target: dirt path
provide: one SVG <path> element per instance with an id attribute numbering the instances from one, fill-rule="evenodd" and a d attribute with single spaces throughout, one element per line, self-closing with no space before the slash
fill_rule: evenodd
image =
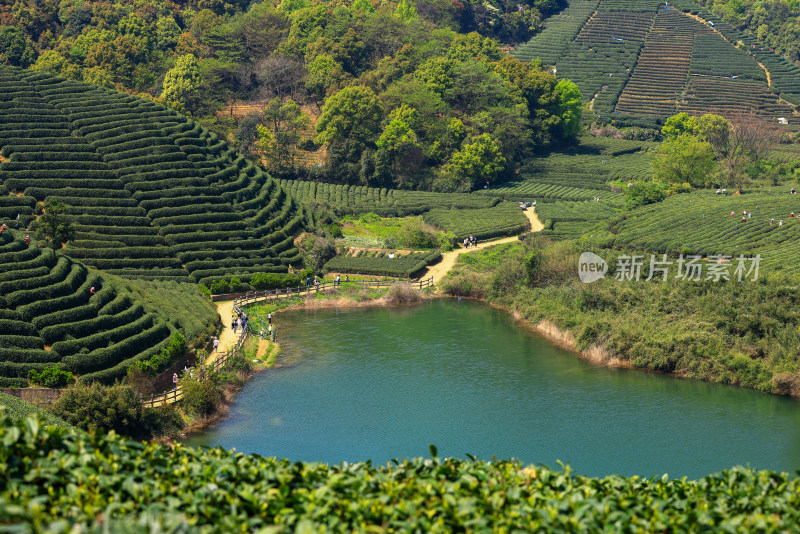
<path id="1" fill-rule="evenodd" d="M 220 315 L 222 324 L 222 328 L 219 337 L 220 343 L 217 351 L 208 355 L 207 362 L 209 363 L 216 359 L 219 354 L 223 354 L 235 346 L 237 340 L 237 336 L 233 331 L 231 325 L 231 317 L 233 314 L 233 299 L 226 301 L 215 302 L 217 311 Z"/>
<path id="2" fill-rule="evenodd" d="M 455 249 L 454 251 L 443 253 L 442 261 L 432 266 L 420 277 L 424 279 L 432 277 L 435 285 L 452 269 L 459 255 L 481 249 L 500 244 L 514 242 L 518 240 L 518 236 L 513 236 L 490 241 L 480 242 L 476 247 Z M 535 210 L 530 208 L 523 212 L 527 217 L 531 224 L 531 231 L 536 232 L 541 231 L 544 226 L 534 211 Z"/>

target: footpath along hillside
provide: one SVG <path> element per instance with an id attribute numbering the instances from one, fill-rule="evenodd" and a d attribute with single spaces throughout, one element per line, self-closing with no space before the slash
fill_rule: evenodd
<path id="1" fill-rule="evenodd" d="M 499 244 L 518 241 L 517 235 L 500 239 L 482 242 L 475 247 L 456 249 L 450 252 L 444 253 L 441 261 L 427 270 L 420 278 L 426 278 L 433 277 L 434 284 L 440 281 L 454 266 L 459 255 Z M 221 318 L 222 329 L 219 335 L 220 342 L 218 351 L 209 355 L 209 362 L 213 361 L 219 354 L 223 354 L 236 344 L 237 336 L 233 331 L 230 320 L 233 314 L 233 300 L 215 302 L 217 310 Z M 531 224 L 531 231 L 536 232 L 543 230 L 543 225 L 532 208 L 524 211 Z"/>

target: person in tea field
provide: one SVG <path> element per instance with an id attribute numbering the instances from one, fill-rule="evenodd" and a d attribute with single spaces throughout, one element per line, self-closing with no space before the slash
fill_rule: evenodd
<path id="1" fill-rule="evenodd" d="M 746 216 L 743 216 L 741 220 L 742 223 L 745 223 L 747 219 L 746 220 Z"/>
<path id="2" fill-rule="evenodd" d="M 781 221 L 780 219 L 778 226 L 781 227 L 782 227 L 783 223 L 782 219 Z"/>
<path id="3" fill-rule="evenodd" d="M 732 218 L 735 216 L 735 212 L 732 211 L 730 215 L 731 219 Z"/>
<path id="4" fill-rule="evenodd" d="M 752 216 L 752 213 L 750 212 L 749 211 L 747 216 L 749 220 Z"/>
<path id="5" fill-rule="evenodd" d="M 2 224 L 2 226 L 0 226 L 0 234 L 2 234 L 7 228 L 6 224 Z"/>
<path id="6" fill-rule="evenodd" d="M 31 239 L 29 235 L 25 235 L 24 237 L 24 241 L 26 245 L 29 245 L 31 241 Z"/>

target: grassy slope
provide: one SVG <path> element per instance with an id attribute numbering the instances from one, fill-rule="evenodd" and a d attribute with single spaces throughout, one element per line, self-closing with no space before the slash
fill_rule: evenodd
<path id="1" fill-rule="evenodd" d="M 551 245 L 541 239 L 532 247 L 517 243 L 462 257 L 459 265 L 441 285 L 446 293 L 482 297 L 515 311 L 531 322 L 550 321 L 571 334 L 580 350 L 596 345 L 604 350 L 607 357 L 616 357 L 636 367 L 680 374 L 693 378 L 733 384 L 800 397 L 800 307 L 800 285 L 778 277 L 760 278 L 758 282 L 694 282 L 616 281 L 610 273 L 606 279 L 589 285 L 580 283 L 577 270 L 578 257 L 585 249 L 572 241 Z M 606 258 L 613 272 L 619 252 L 594 249 Z M 526 282 L 526 268 L 533 256 L 538 264 L 532 271 L 532 283 Z"/>

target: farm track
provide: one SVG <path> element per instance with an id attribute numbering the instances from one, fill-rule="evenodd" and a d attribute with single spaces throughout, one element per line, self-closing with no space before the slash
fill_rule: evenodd
<path id="1" fill-rule="evenodd" d="M 457 259 L 461 254 L 468 253 L 495 245 L 514 242 L 518 240 L 518 236 L 509 237 L 480 243 L 475 247 L 467 249 L 461 248 L 443 254 L 442 260 L 438 263 L 430 267 L 422 276 L 422 278 L 433 277 L 434 284 L 438 283 L 453 267 Z M 544 226 L 532 208 L 524 212 L 531 224 L 531 231 L 538 232 L 542 230 Z"/>

